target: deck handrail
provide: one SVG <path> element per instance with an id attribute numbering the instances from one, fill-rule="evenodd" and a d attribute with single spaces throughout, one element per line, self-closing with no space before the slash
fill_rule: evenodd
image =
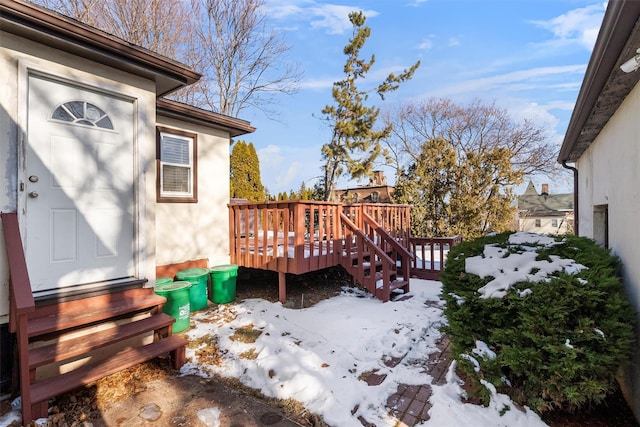
<path id="1" fill-rule="evenodd" d="M 379 258 L 382 264 L 383 295 L 390 295 L 390 281 L 389 281 L 391 266 L 395 264 L 393 260 L 379 247 L 352 221 L 341 211 L 340 216 L 342 224 L 348 228 L 356 237 L 359 243 L 363 245 L 357 245 L 358 251 L 358 272 L 357 277 L 361 282 L 372 294 L 376 295 L 377 279 L 374 271 L 375 257 Z M 370 259 L 371 269 L 371 273 L 367 278 L 364 273 L 365 263 L 364 264 L 365 249 L 369 249 L 373 254 Z M 350 255 L 349 246 L 344 247 L 347 251 L 345 257 L 350 263 Z"/>
<path id="2" fill-rule="evenodd" d="M 378 246 L 386 253 L 386 249 L 385 245 L 389 245 L 392 249 L 393 259 L 399 258 L 400 262 L 400 267 L 401 275 L 406 281 L 410 276 L 410 264 L 414 257 L 408 249 L 402 245 L 386 230 L 379 225 L 367 212 L 363 212 L 363 218 L 365 223 L 374 230 L 380 239 Z"/>
<path id="3" fill-rule="evenodd" d="M 296 200 L 262 202 L 234 201 L 229 204 L 229 248 L 230 262 L 246 268 L 254 268 L 278 272 L 280 301 L 285 302 L 286 294 L 286 274 L 302 274 L 344 264 L 343 253 L 347 238 L 353 239 L 349 243 L 365 245 L 373 244 L 369 253 L 375 257 L 377 241 L 387 240 L 407 248 L 409 235 L 409 206 L 384 204 L 346 204 L 335 202 Z M 387 233 L 382 237 L 370 236 L 369 242 L 359 238 L 356 232 L 348 229 L 341 217 L 343 213 L 355 229 L 366 230 L 379 236 L 370 225 L 365 224 L 364 211 Z M 409 273 L 399 269 L 394 259 L 385 273 L 389 277 L 397 277 L 401 270 L 406 281 L 409 277 Z M 392 258 L 407 257 L 406 252 L 396 250 L 395 246 L 383 245 L 382 252 L 391 249 Z M 385 279 L 392 287 L 399 284 L 398 280 Z M 378 259 L 378 268 L 382 267 Z"/>
<path id="4" fill-rule="evenodd" d="M 10 301 L 9 324 L 10 332 L 16 333 L 17 322 L 19 317 L 35 310 L 35 304 L 25 259 L 23 247 L 18 224 L 17 213 L 13 212 L 0 213 L 0 217 L 2 220 L 5 243 L 9 268 L 9 289 Z"/>
<path id="5" fill-rule="evenodd" d="M 31 380 L 28 363 L 28 349 L 29 343 L 27 322 L 29 314 L 35 311 L 35 304 L 33 296 L 24 253 L 17 215 L 14 211 L 7 213 L 0 213 L 0 219 L 2 220 L 5 244 L 9 269 L 9 296 L 10 300 L 9 321 L 9 331 L 15 333 L 18 350 L 18 374 L 21 396 L 29 396 L 29 386 Z M 23 415 L 25 423 L 31 421 L 31 410 L 30 397 L 25 397 L 23 401 Z"/>
<path id="6" fill-rule="evenodd" d="M 460 234 L 452 237 L 411 237 L 409 242 L 410 250 L 414 257 L 411 262 L 411 275 L 414 277 L 431 280 L 439 280 L 440 274 L 444 267 L 445 261 L 444 249 L 446 245 L 450 248 L 462 242 L 463 238 Z M 429 247 L 429 267 L 425 266 L 426 262 L 424 261 L 426 253 L 425 247 Z M 422 259 L 422 265 L 418 265 L 418 259 Z M 418 245 L 421 249 L 419 252 L 417 249 Z M 437 244 L 438 250 L 434 250 Z M 439 259 L 436 260 L 436 253 Z M 436 268 L 437 261 L 439 268 Z"/>

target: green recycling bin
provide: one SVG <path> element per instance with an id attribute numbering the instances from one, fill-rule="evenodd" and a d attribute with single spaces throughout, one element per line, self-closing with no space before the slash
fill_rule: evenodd
<path id="1" fill-rule="evenodd" d="M 193 268 L 179 271 L 176 275 L 176 279 L 180 281 L 187 281 L 193 285 L 190 289 L 190 302 L 191 312 L 203 309 L 207 307 L 207 298 L 209 270 L 205 268 Z"/>
<path id="2" fill-rule="evenodd" d="M 188 328 L 190 324 L 190 306 L 189 291 L 192 286 L 190 282 L 182 281 L 178 281 L 157 285 L 155 287 L 155 293 L 166 298 L 167 300 L 163 307 L 162 311 L 166 314 L 170 315 L 176 319 L 172 329 L 173 332 L 179 332 Z"/>
<path id="3" fill-rule="evenodd" d="M 155 286 L 166 284 L 174 281 L 173 280 L 173 279 L 169 277 L 157 277 L 155 281 Z"/>
<path id="4" fill-rule="evenodd" d="M 229 303 L 235 299 L 236 289 L 236 282 L 238 266 L 234 264 L 230 264 L 226 265 L 214 266 L 210 271 L 212 284 L 212 301 L 219 304 Z"/>

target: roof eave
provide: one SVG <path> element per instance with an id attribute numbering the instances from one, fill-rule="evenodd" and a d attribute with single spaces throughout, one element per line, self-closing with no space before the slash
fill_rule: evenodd
<path id="1" fill-rule="evenodd" d="M 231 137 L 252 133 L 256 130 L 248 121 L 208 111 L 169 99 L 160 98 L 156 100 L 156 114 L 177 119 L 192 123 L 215 128 L 228 132 Z"/>
<path id="2" fill-rule="evenodd" d="M 608 5 L 582 84 L 558 157 L 558 163 L 568 162 L 573 164 L 593 141 L 608 119 L 619 106 L 640 78 L 640 72 L 626 74 L 619 69 L 620 65 L 635 54 L 640 42 L 640 32 L 634 32 L 640 13 L 640 2 L 636 0 L 609 0 Z M 611 99 L 604 100 L 602 95 L 605 90 L 611 90 Z M 592 126 L 585 135 L 586 125 Z M 599 114 L 599 120 L 591 120 Z"/>
<path id="3" fill-rule="evenodd" d="M 71 52 L 85 58 L 114 67 L 115 60 L 123 70 L 154 80 L 158 97 L 199 81 L 201 75 L 183 64 L 99 30 L 68 17 L 21 0 L 3 0 L 0 4 L 0 17 L 2 31 L 16 34 L 46 44 L 51 47 Z"/>

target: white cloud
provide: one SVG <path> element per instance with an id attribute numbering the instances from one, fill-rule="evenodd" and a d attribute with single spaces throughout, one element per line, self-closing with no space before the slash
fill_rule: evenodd
<path id="1" fill-rule="evenodd" d="M 543 82 L 544 79 L 559 75 L 575 75 L 577 79 L 581 79 L 585 69 L 585 65 L 566 65 L 568 66 L 544 67 L 540 67 L 526 70 L 522 70 L 476 79 L 458 82 L 454 85 L 440 87 L 431 96 L 449 96 L 453 94 L 466 93 L 478 93 L 490 91 L 499 87 L 509 86 L 509 89 L 514 89 L 522 90 L 548 86 L 548 82 Z"/>
<path id="2" fill-rule="evenodd" d="M 271 144 L 263 148 L 257 150 L 260 164 L 262 182 L 274 196 L 283 191 L 297 190 L 303 181 L 310 187 L 315 183 L 310 181 L 318 175 L 320 162 L 319 157 L 320 147 L 306 146 L 299 149 L 296 148 L 292 149 Z"/>
<path id="3" fill-rule="evenodd" d="M 433 39 L 432 41 L 433 36 L 428 37 L 430 38 L 426 38 L 422 40 L 418 46 L 418 49 L 421 50 L 430 50 L 433 46 Z"/>
<path id="4" fill-rule="evenodd" d="M 353 27 L 348 18 L 349 13 L 361 10 L 359 6 L 347 5 L 327 4 L 309 0 L 268 0 L 266 6 L 269 12 L 269 16 L 274 19 L 290 19 L 293 17 L 300 19 L 308 19 L 311 28 L 323 30 L 329 34 L 344 34 Z M 364 15 L 369 19 L 380 14 L 373 10 L 363 10 Z"/>
<path id="5" fill-rule="evenodd" d="M 605 8 L 599 4 L 571 10 L 566 13 L 546 21 L 529 21 L 532 23 L 553 33 L 555 39 L 544 44 L 548 45 L 565 45 L 568 43 L 576 43 L 589 50 L 593 48 L 602 20 Z"/>
<path id="6" fill-rule="evenodd" d="M 451 37 L 448 42 L 448 46 L 452 47 L 453 46 L 458 46 L 460 45 L 460 41 L 459 38 L 455 37 Z"/>
<path id="7" fill-rule="evenodd" d="M 344 78 L 344 76 L 336 78 L 325 78 L 305 79 L 299 83 L 299 89 L 323 90 L 328 88 L 332 88 L 334 82 L 340 79 Z"/>

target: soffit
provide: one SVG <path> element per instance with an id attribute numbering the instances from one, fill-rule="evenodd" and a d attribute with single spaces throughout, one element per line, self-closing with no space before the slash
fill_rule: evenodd
<path id="1" fill-rule="evenodd" d="M 167 99 L 158 99 L 156 102 L 156 111 L 158 115 L 170 117 L 192 123 L 223 130 L 229 132 L 231 137 L 234 137 L 254 132 L 256 129 L 247 121 L 216 113 L 208 111 L 186 104 Z"/>
<path id="2" fill-rule="evenodd" d="M 568 127 L 558 158 L 559 162 L 575 162 L 592 143 L 636 84 L 640 78 L 640 71 L 625 73 L 618 67 L 636 54 L 636 49 L 640 48 L 640 0 L 610 0 L 576 103 Z"/>
<path id="3" fill-rule="evenodd" d="M 0 26 L 2 31 L 12 33 L 39 43 L 74 54 L 80 57 L 156 81 L 156 94 L 160 96 L 174 91 L 186 85 L 192 84 L 199 80 L 201 75 L 182 64 L 151 51 L 138 46 L 65 16 L 23 1 L 3 0 L 0 4 Z"/>

